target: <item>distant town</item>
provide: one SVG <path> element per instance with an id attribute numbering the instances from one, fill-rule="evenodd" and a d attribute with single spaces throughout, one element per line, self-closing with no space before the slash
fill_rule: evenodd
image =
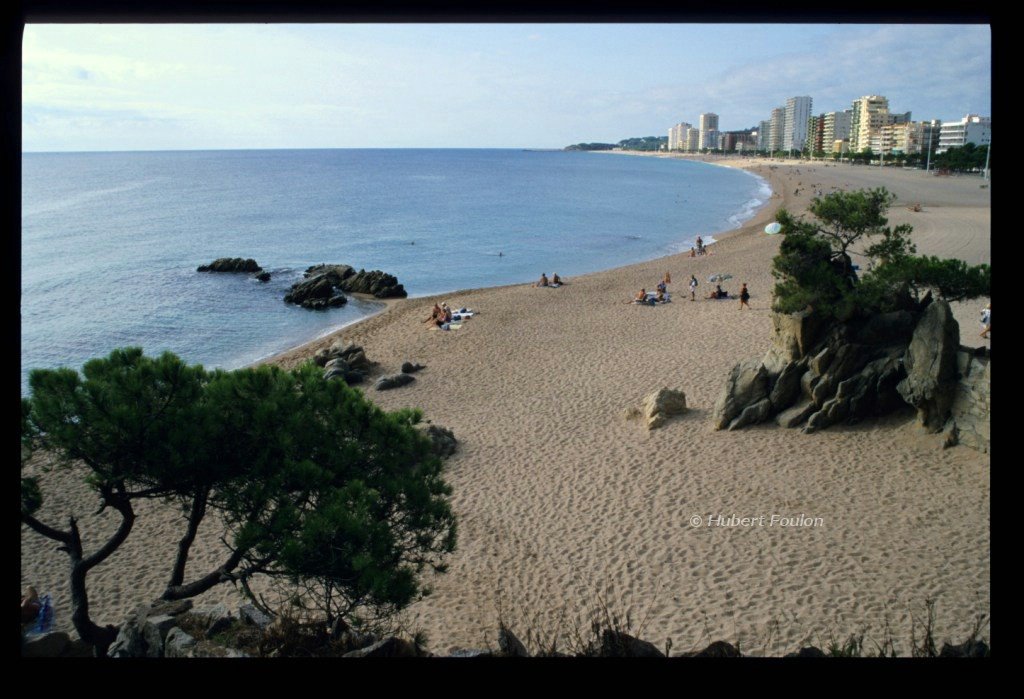
<path id="1" fill-rule="evenodd" d="M 819 158 L 846 158 L 864 161 L 886 161 L 916 163 L 935 155 L 947 154 L 956 149 L 964 149 L 967 163 L 973 164 L 980 155 L 986 160 L 991 137 L 991 118 L 969 113 L 958 121 L 944 123 L 940 120 L 912 121 L 910 111 L 899 113 L 890 111 L 888 98 L 877 95 L 867 95 L 854 100 L 850 109 L 813 115 L 811 96 L 794 96 L 770 111 L 769 118 L 748 129 L 735 131 L 719 131 L 719 114 L 711 113 L 700 114 L 696 126 L 686 122 L 680 122 L 669 128 L 667 137 L 630 138 L 616 144 L 584 143 L 569 146 L 566 150 L 635 150 L 689 153 L 738 153 Z M 941 160 L 953 162 L 952 154 Z"/>

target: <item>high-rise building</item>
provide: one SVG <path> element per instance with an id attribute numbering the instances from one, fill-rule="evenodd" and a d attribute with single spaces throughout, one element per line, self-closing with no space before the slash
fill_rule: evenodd
<path id="1" fill-rule="evenodd" d="M 812 154 L 824 151 L 824 123 L 825 115 L 821 114 L 816 116 L 812 116 L 808 119 L 807 128 L 807 137 L 805 146 L 805 150 Z"/>
<path id="2" fill-rule="evenodd" d="M 822 142 L 824 146 L 833 149 L 832 152 L 839 152 L 834 149 L 835 142 L 846 140 L 848 146 L 853 110 L 846 110 L 841 112 L 828 112 L 824 116 Z"/>
<path id="3" fill-rule="evenodd" d="M 686 143 L 684 149 L 689 152 L 695 152 L 699 150 L 700 138 L 700 130 L 694 127 L 690 127 L 686 133 Z"/>
<path id="4" fill-rule="evenodd" d="M 767 121 L 760 121 L 758 128 L 758 137 L 756 147 L 758 151 L 769 151 L 769 139 L 771 126 L 771 122 L 766 120 Z"/>
<path id="5" fill-rule="evenodd" d="M 769 131 L 769 151 L 774 152 L 783 149 L 783 141 L 785 125 L 785 107 L 781 106 L 773 109 L 771 113 Z"/>
<path id="6" fill-rule="evenodd" d="M 871 138 L 888 120 L 888 99 L 882 96 L 870 95 L 860 98 L 852 103 L 852 110 L 850 140 L 850 150 L 855 153 L 860 152 L 870 147 Z"/>
<path id="7" fill-rule="evenodd" d="M 783 141 L 783 149 L 788 151 L 793 150 L 803 150 L 807 137 L 807 126 L 811 113 L 812 99 L 809 95 L 787 98 L 785 110 L 785 123 Z"/>
<path id="8" fill-rule="evenodd" d="M 684 150 L 686 133 L 691 127 L 689 123 L 682 122 L 669 129 L 668 140 L 668 150 Z"/>
<path id="9" fill-rule="evenodd" d="M 962 147 L 968 143 L 972 143 L 976 145 L 989 145 L 991 140 L 991 118 L 968 113 L 961 121 L 941 123 L 937 153 L 941 153 L 955 147 Z"/>
<path id="10" fill-rule="evenodd" d="M 700 114 L 699 120 L 700 140 L 699 149 L 710 148 L 717 148 L 717 135 L 719 119 L 718 115 L 713 113 Z"/>

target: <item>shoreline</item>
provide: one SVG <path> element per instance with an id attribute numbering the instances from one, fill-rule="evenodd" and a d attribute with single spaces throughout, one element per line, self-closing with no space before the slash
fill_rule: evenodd
<path id="1" fill-rule="evenodd" d="M 307 355 L 310 359 L 318 350 L 328 347 L 344 333 L 384 314 L 389 314 L 397 308 L 416 303 L 429 307 L 455 296 L 472 296 L 480 292 L 521 287 L 533 287 L 533 282 L 469 288 L 420 296 L 383 300 L 368 296 L 365 300 L 386 301 L 385 307 L 369 316 L 352 321 L 317 338 L 253 362 L 244 366 L 259 366 L 269 364 L 276 364 L 286 368 L 297 366 L 296 355 Z M 707 163 L 750 172 L 764 180 L 772 192 L 765 201 L 753 214 L 737 227 L 717 232 L 710 232 L 705 235 L 713 239 L 709 246 L 718 244 L 728 237 L 745 233 L 755 233 L 763 228 L 785 200 L 784 194 L 779 194 L 777 186 L 767 175 L 754 173 L 738 164 Z M 576 280 L 647 265 L 660 260 L 670 264 L 680 257 L 690 259 L 688 251 L 664 255 L 651 259 L 587 273 L 572 278 Z M 647 153 L 636 151 L 606 151 L 626 155 L 648 156 Z"/>
<path id="2" fill-rule="evenodd" d="M 447 574 L 423 577 L 435 592 L 402 613 L 404 628 L 426 631 L 432 651 L 494 646 L 499 613 L 521 639 L 528 629 L 543 638 L 588 625 L 595 604 L 646 623 L 639 637 L 661 646 L 671 637 L 674 652 L 700 648 L 724 638 L 756 654 L 794 651 L 806 643 L 856 633 L 880 641 L 890 629 L 904 656 L 914 619 L 924 618 L 926 600 L 936 600 L 935 640 L 963 641 L 977 616 L 990 614 L 990 456 L 964 447 L 942 449 L 941 436 L 919 433 L 912 412 L 808 434 L 769 425 L 715 432 L 708 418 L 735 363 L 762 356 L 771 342 L 771 260 L 781 240 L 758 231 L 780 205 L 799 215 L 810 200 L 809 190 L 884 185 L 901 198 L 890 210 L 890 224 L 911 223 L 919 253 L 954 256 L 973 262 L 991 262 L 989 191 L 970 181 L 864 168 L 765 163 L 756 164 L 777 193 L 742 227 L 717 236 L 712 255 L 692 259 L 684 252 L 576 277 L 559 289 L 538 289 L 527 283 L 400 300 L 371 317 L 263 362 L 293 367 L 339 337 L 360 345 L 383 373 L 395 373 L 405 360 L 426 366 L 402 389 L 365 393 L 380 409 L 420 408 L 425 419 L 453 430 L 459 447 L 444 465 L 460 535 Z M 160 595 L 181 529 L 181 514 L 172 506 L 147 502 L 124 546 L 89 576 L 90 603 L 97 623 L 122 623 L 127 609 Z M 92 492 L 72 472 L 39 470 L 48 496 L 39 518 L 59 522 L 74 514 L 92 543 L 116 529 L 113 516 L 96 514 Z M 53 594 L 59 624 L 68 624 L 67 556 L 23 526 L 21 583 Z M 685 391 L 688 412 L 649 432 L 623 414 L 661 386 Z M 686 279 L 699 278 L 698 296 L 708 292 L 708 274 L 732 273 L 727 291 L 749 282 L 751 309 L 740 310 L 736 301 L 689 300 Z M 692 517 L 809 517 L 824 524 L 812 527 L 693 527 Z M 216 523 L 200 531 L 189 562 L 189 577 L 214 569 L 225 559 Z M 433 330 L 422 324 L 435 298 L 479 311 L 456 332 Z M 669 270 L 673 302 L 652 308 L 625 303 L 639 288 L 653 286 Z M 963 344 L 976 345 L 979 300 L 954 307 Z M 242 601 L 233 587 L 223 584 L 194 600 L 237 607 Z"/>

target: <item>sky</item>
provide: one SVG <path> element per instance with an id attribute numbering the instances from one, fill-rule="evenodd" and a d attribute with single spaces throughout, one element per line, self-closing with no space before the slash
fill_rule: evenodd
<path id="1" fill-rule="evenodd" d="M 721 131 L 754 127 L 790 96 L 811 95 L 814 114 L 845 109 L 861 95 L 886 95 L 892 112 L 911 111 L 913 120 L 958 120 L 968 113 L 991 115 L 991 32 L 988 25 L 724 24 L 27 24 L 23 34 L 22 151 L 89 151 L 268 148 L 560 148 L 578 142 L 614 142 L 634 136 L 664 136 L 676 122 L 696 124 L 704 111 L 719 114 Z"/>

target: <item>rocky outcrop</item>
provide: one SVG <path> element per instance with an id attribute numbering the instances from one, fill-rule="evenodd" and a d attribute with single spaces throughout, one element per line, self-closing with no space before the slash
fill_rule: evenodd
<path id="1" fill-rule="evenodd" d="M 329 347 L 318 351 L 314 356 L 315 363 L 325 368 L 323 376 L 325 380 L 340 378 L 350 385 L 361 383 L 366 379 L 372 369 L 374 363 L 368 360 L 362 347 L 351 343 L 345 343 L 339 340 Z"/>
<path id="2" fill-rule="evenodd" d="M 714 407 L 713 418 L 716 430 L 726 428 L 749 406 L 756 404 L 768 396 L 769 388 L 769 373 L 760 360 L 752 359 L 735 365 L 727 380 L 727 385 L 720 395 Z"/>
<path id="3" fill-rule="evenodd" d="M 441 426 L 428 423 L 416 424 L 416 428 L 430 440 L 433 446 L 433 452 L 437 455 L 443 458 L 450 456 L 455 453 L 458 443 L 452 430 Z"/>
<path id="4" fill-rule="evenodd" d="M 341 306 L 347 303 L 347 298 L 340 291 L 330 276 L 323 274 L 309 275 L 308 272 L 305 279 L 292 285 L 291 289 L 284 297 L 285 302 L 295 304 L 311 310 L 321 310 Z"/>
<path id="5" fill-rule="evenodd" d="M 657 428 L 664 424 L 669 417 L 684 413 L 687 409 L 685 392 L 679 390 L 663 388 L 647 396 L 643 402 L 642 414 L 646 421 L 648 430 Z"/>
<path id="6" fill-rule="evenodd" d="M 932 433 L 940 431 L 948 420 L 955 393 L 954 385 L 957 379 L 957 353 L 959 345 L 959 327 L 948 305 L 942 302 L 935 302 L 928 306 L 915 328 L 904 358 L 907 375 L 897 386 L 897 390 L 906 402 L 917 408 L 919 424 Z"/>
<path id="7" fill-rule="evenodd" d="M 955 385 L 953 400 L 950 411 L 950 418 L 945 427 L 948 445 L 962 444 L 987 454 L 990 447 L 990 355 L 984 347 L 979 351 L 961 347 L 957 354 L 959 379 Z"/>
<path id="8" fill-rule="evenodd" d="M 838 423 L 850 423 L 887 413 L 907 403 L 917 408 L 919 425 L 933 432 L 947 430 L 946 445 L 962 443 L 986 452 L 989 438 L 989 372 L 987 355 L 958 347 L 959 328 L 946 302 L 927 299 L 914 312 L 903 310 L 826 326 L 805 312 L 788 316 L 773 314 L 773 341 L 763 359 L 743 361 L 733 367 L 715 406 L 713 420 L 716 429 L 735 429 L 773 419 L 785 428 L 802 427 L 808 434 Z"/>
<path id="9" fill-rule="evenodd" d="M 404 286 L 398 282 L 397 278 L 380 270 L 367 271 L 361 268 L 357 273 L 351 266 L 343 265 L 320 264 L 309 267 L 304 274 L 307 280 L 315 278 L 323 278 L 343 292 L 367 294 L 379 298 L 403 298 L 407 296 Z"/>
<path id="10" fill-rule="evenodd" d="M 426 366 L 406 361 L 401 366 L 401 373 L 414 373 L 422 370 Z"/>
<path id="11" fill-rule="evenodd" d="M 395 375 L 385 376 L 380 377 L 376 382 L 374 387 L 378 391 L 390 390 L 396 388 L 409 384 L 415 381 L 415 377 L 409 374 L 400 373 Z"/>
<path id="12" fill-rule="evenodd" d="M 197 268 L 197 272 L 216 272 L 239 273 L 259 273 L 263 271 L 254 259 L 250 258 L 219 258 L 207 265 L 202 265 Z"/>

